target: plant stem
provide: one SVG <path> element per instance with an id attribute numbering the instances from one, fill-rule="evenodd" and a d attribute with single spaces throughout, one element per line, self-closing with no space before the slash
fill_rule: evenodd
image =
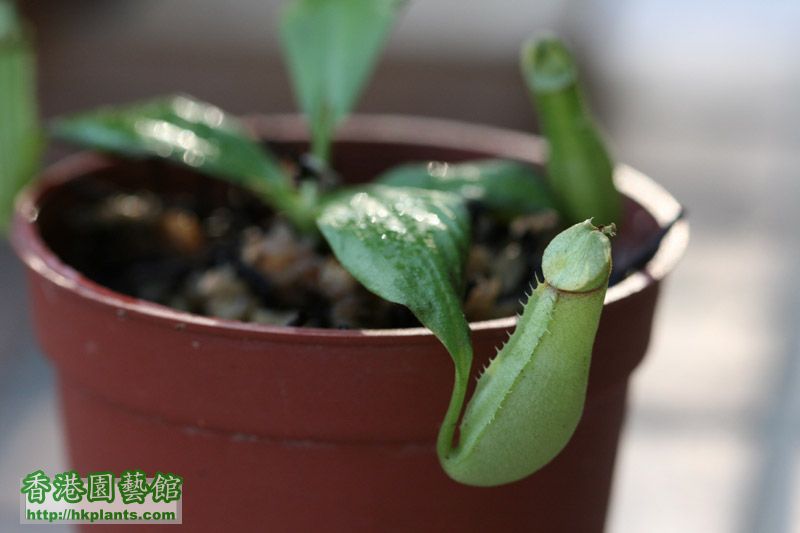
<path id="1" fill-rule="evenodd" d="M 311 152 L 314 157 L 327 168 L 330 163 L 330 136 L 328 130 L 327 132 L 323 126 L 319 128 L 315 128 L 312 132 L 312 141 Z"/>

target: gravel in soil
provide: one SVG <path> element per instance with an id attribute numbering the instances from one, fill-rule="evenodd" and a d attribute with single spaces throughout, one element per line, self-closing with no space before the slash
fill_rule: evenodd
<path id="1" fill-rule="evenodd" d="M 212 205 L 191 195 L 161 196 L 150 191 L 114 187 L 114 182 L 85 180 L 61 225 L 55 251 L 69 264 L 93 280 L 122 293 L 200 315 L 265 324 L 331 328 L 389 328 L 417 326 L 418 322 L 405 307 L 390 303 L 370 293 L 340 265 L 323 241 L 300 236 L 282 219 L 252 205 L 246 194 L 232 190 L 223 205 Z M 477 203 L 470 206 L 473 235 L 467 262 L 463 309 L 470 322 L 513 315 L 539 267 L 543 248 L 558 230 L 558 218 L 553 211 L 516 218 L 507 224 L 495 219 Z"/>

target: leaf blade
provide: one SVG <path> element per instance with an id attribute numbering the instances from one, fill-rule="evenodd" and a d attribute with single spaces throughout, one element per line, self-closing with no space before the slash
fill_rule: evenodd
<path id="1" fill-rule="evenodd" d="M 471 350 L 467 323 L 462 310 L 460 296 L 463 286 L 463 266 L 469 242 L 469 218 L 461 200 L 451 193 L 373 185 L 340 196 L 326 204 L 318 220 L 318 226 L 337 257 L 347 270 L 367 288 L 383 298 L 406 306 L 440 339 L 456 361 L 457 367 L 468 369 L 471 362 Z"/>
<path id="2" fill-rule="evenodd" d="M 310 206 L 304 204 L 293 188 L 290 177 L 285 174 L 276 158 L 261 146 L 238 120 L 217 107 L 183 95 L 175 95 L 117 107 L 104 107 L 92 111 L 55 119 L 50 130 L 56 137 L 85 146 L 131 157 L 156 157 L 172 161 L 244 186 L 263 196 L 268 203 L 282 211 L 303 230 L 312 227 L 313 216 Z"/>
<path id="3" fill-rule="evenodd" d="M 19 190 L 31 180 L 39 167 L 44 145 L 38 117 L 38 108 L 35 96 L 35 59 L 32 44 L 20 21 L 13 2 L 0 1 L 0 237 L 6 233 L 14 210 L 14 200 Z"/>
<path id="4" fill-rule="evenodd" d="M 310 121 L 312 133 L 313 151 L 322 161 L 328 161 L 331 138 L 336 127 L 352 109 L 373 67 L 398 11 L 405 2 L 398 0 L 293 0 L 284 7 L 280 20 L 280 39 L 298 102 Z"/>
<path id="5" fill-rule="evenodd" d="M 506 218 L 527 214 L 547 209 L 556 209 L 556 202 L 543 176 L 539 174 L 533 166 L 517 161 L 497 159 L 485 159 L 453 164 L 441 162 L 415 163 L 398 166 L 382 174 L 377 181 L 388 185 L 417 187 L 434 190 L 449 191 L 459 194 L 466 199 L 481 202 L 494 212 Z"/>

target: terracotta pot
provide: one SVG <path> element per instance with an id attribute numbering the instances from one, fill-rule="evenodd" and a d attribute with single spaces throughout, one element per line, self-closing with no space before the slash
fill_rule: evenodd
<path id="1" fill-rule="evenodd" d="M 412 531 L 594 532 L 603 528 L 630 375 L 646 352 L 660 281 L 673 267 L 687 245 L 688 225 L 682 221 L 672 226 L 645 267 L 610 289 L 595 348 L 585 414 L 571 443 L 550 465 L 528 479 L 498 488 L 470 488 L 451 481 L 438 466 L 433 442 L 450 394 L 453 372 L 448 354 L 425 329 L 347 331 L 263 326 L 195 316 L 118 294 L 92 282 L 62 262 L 44 242 L 43 227 L 55 227 L 68 205 L 70 183 L 89 177 L 175 189 L 202 180 L 206 191 L 224 186 L 160 162 L 158 180 L 152 178 L 154 163 L 122 161 L 84 152 L 46 169 L 41 180 L 19 198 L 13 230 L 13 244 L 27 267 L 34 321 L 41 347 L 57 367 L 71 466 L 81 472 L 137 468 L 175 472 L 185 477 L 183 523 L 193 531 L 355 532 Z M 426 119 L 390 117 L 356 117 L 340 132 L 335 164 L 349 180 L 366 180 L 384 168 L 408 160 L 509 157 L 536 162 L 542 161 L 542 141 L 532 135 Z M 618 168 L 617 183 L 628 198 L 624 231 L 615 241 L 616 253 L 635 253 L 678 213 L 678 203 L 655 183 L 627 166 Z M 255 118 L 251 123 L 262 137 L 291 151 L 305 145 L 303 124 L 292 115 Z M 512 318 L 471 324 L 479 368 L 513 325 Z M 92 526 L 85 530 L 95 532 L 116 526 Z"/>

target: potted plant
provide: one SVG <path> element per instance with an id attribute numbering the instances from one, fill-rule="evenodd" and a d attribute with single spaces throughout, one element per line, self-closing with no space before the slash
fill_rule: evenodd
<path id="1" fill-rule="evenodd" d="M 424 119 L 348 116 L 401 3 L 391 0 L 292 0 L 281 18 L 281 38 L 304 117 L 268 116 L 239 121 L 212 106 L 182 95 L 62 118 L 53 125 L 55 135 L 124 157 L 84 152 L 50 167 L 17 203 L 13 244 L 28 267 L 35 323 L 43 349 L 56 362 L 72 466 L 79 471 L 141 469 L 178 471 L 185 479 L 184 524 L 195 530 L 244 529 L 351 531 L 601 531 L 630 373 L 645 354 L 659 284 L 683 250 L 687 232 L 677 203 L 649 179 L 626 167 L 614 168 L 582 104 L 571 56 L 557 40 L 548 38 L 525 45 L 521 63 L 551 149 L 546 159 L 541 139 L 523 134 Z M 524 295 L 536 271 L 541 282 Z"/>

